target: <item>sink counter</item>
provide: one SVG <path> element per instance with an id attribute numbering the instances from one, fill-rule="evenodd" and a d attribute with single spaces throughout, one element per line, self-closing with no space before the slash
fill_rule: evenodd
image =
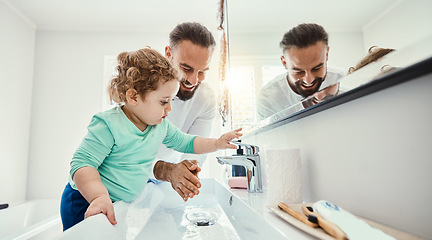
<path id="1" fill-rule="evenodd" d="M 317 238 L 304 232 L 301 230 L 291 225 L 287 222 L 279 217 L 269 209 L 269 205 L 276 205 L 276 203 L 273 204 L 269 203 L 269 198 L 266 190 L 262 193 L 248 193 L 246 189 L 229 189 L 237 198 L 241 200 L 257 213 L 258 215 L 280 232 L 283 236 L 285 237 L 281 239 L 295 239 L 302 240 L 317 239 Z"/>
<path id="2" fill-rule="evenodd" d="M 248 194 L 246 190 L 230 190 L 215 179 L 201 179 L 202 186 L 199 195 L 184 202 L 172 188 L 170 184 L 166 182 L 155 184 L 149 183 L 141 195 L 133 203 L 118 202 L 114 203 L 117 225 L 113 226 L 109 223 L 105 215 L 100 214 L 86 219 L 63 233 L 56 239 L 102 239 L 106 240 L 113 239 L 217 239 L 249 239 L 253 240 L 268 239 L 314 239 L 279 219 L 268 210 L 265 205 L 265 193 Z"/>
<path id="3" fill-rule="evenodd" d="M 279 217 L 269 209 L 268 195 L 264 189 L 264 193 L 249 193 L 244 189 L 229 189 L 215 179 L 201 179 L 202 186 L 199 195 L 185 202 L 178 195 L 167 182 L 155 184 L 149 183 L 141 195 L 133 203 L 118 202 L 114 203 L 117 225 L 111 225 L 104 214 L 100 214 L 90 217 L 64 232 L 55 239 L 102 239 L 106 240 L 131 239 L 178 239 L 233 240 L 292 239 L 301 240 L 318 239 L 313 236 L 295 227 Z M 418 239 L 390 229 L 386 229 L 385 233 L 396 233 L 397 239 Z M 328 239 L 326 234 L 323 239 Z"/>
<path id="4" fill-rule="evenodd" d="M 295 227 L 275 214 L 272 210 L 269 209 L 269 206 L 276 207 L 277 209 L 277 203 L 269 203 L 269 198 L 267 193 L 264 189 L 264 193 L 248 193 L 246 189 L 230 189 L 229 191 L 233 193 L 238 199 L 240 199 L 257 213 L 262 218 L 285 236 L 286 237 L 282 239 L 297 239 L 301 240 L 306 239 L 320 239 Z M 424 238 L 419 237 L 403 231 L 395 229 L 361 217 L 358 217 L 367 223 L 371 226 L 380 230 L 396 239 L 413 240 L 423 240 Z M 322 240 L 323 239 L 334 239 L 329 235 L 325 234 L 317 233 L 317 236 L 323 236 Z M 299 205 L 298 203 L 293 205 Z"/>

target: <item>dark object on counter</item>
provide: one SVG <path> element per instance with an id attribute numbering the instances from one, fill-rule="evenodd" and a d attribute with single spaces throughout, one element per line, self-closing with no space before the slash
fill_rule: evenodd
<path id="1" fill-rule="evenodd" d="M 244 166 L 236 165 L 232 165 L 232 177 L 239 177 L 246 176 L 246 170 Z M 243 148 L 242 150 L 241 146 L 238 146 L 237 152 L 236 155 L 238 156 L 240 156 L 244 155 Z M 240 143 L 241 143 L 241 140 L 236 141 Z"/>
<path id="2" fill-rule="evenodd" d="M 335 224 L 325 219 L 315 212 L 314 211 L 312 207 L 303 205 L 302 210 L 305 215 L 309 217 L 309 216 L 314 215 L 316 218 L 319 226 L 326 232 L 337 240 L 347 240 L 348 238 L 344 232 Z"/>
<path id="3" fill-rule="evenodd" d="M 306 216 L 296 211 L 283 202 L 279 202 L 278 205 L 278 207 L 292 216 L 298 220 L 299 220 L 307 225 L 311 227 L 316 228 L 318 227 L 318 220 L 315 216 L 311 214 Z"/>
<path id="4" fill-rule="evenodd" d="M 197 224 L 195 225 L 200 226 L 210 226 L 210 222 L 208 221 L 200 221 L 195 223 Z"/>
<path id="5" fill-rule="evenodd" d="M 5 209 L 9 207 L 9 204 L 5 203 L 7 204 L 0 204 L 0 210 L 3 209 Z"/>

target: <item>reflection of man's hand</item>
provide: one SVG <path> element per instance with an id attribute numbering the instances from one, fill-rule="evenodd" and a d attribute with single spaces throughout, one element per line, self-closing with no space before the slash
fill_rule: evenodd
<path id="1" fill-rule="evenodd" d="M 305 109 L 310 107 L 314 105 L 314 103 L 312 101 L 312 97 L 310 96 L 306 98 L 305 98 L 302 100 L 302 104 Z"/>
<path id="2" fill-rule="evenodd" d="M 335 96 L 339 93 L 339 83 L 336 83 L 325 88 L 305 98 L 302 101 L 304 108 L 307 108 L 317 104 L 325 101 Z"/>
<path id="3" fill-rule="evenodd" d="M 176 164 L 168 163 L 159 160 L 155 166 L 155 175 L 157 179 L 167 181 L 171 183 L 173 189 L 182 197 L 185 202 L 189 198 L 193 198 L 194 196 L 199 194 L 199 189 L 201 186 L 198 176 L 198 174 L 201 170 L 196 160 L 184 160 L 181 162 Z"/>

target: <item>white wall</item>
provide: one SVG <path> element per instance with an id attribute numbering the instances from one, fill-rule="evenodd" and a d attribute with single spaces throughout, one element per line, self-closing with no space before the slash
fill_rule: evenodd
<path id="1" fill-rule="evenodd" d="M 168 34 L 131 33 L 111 32 L 106 33 L 86 32 L 38 31 L 36 35 L 36 45 L 34 83 L 30 147 L 27 199 L 48 198 L 59 198 L 67 181 L 69 165 L 72 155 L 87 132 L 86 128 L 92 116 L 102 110 L 102 97 L 104 66 L 104 55 L 116 55 L 122 51 L 136 50 L 147 45 L 163 53 L 164 48 L 168 41 Z M 216 51 L 209 74 L 208 81 L 216 81 L 217 71 L 217 62 Z M 216 39 L 218 35 L 215 27 L 206 25 L 213 33 Z"/>
<path id="2" fill-rule="evenodd" d="M 432 35 L 432 28 L 430 24 L 432 21 L 432 16 L 431 12 L 432 6 L 432 1 L 428 0 L 401 0 L 389 8 L 388 11 L 379 16 L 364 28 L 364 37 L 365 47 L 366 51 L 372 45 L 383 47 L 399 49 L 404 48 L 415 42 L 420 41 L 428 36 Z"/>
<path id="3" fill-rule="evenodd" d="M 350 67 L 356 65 L 362 57 L 366 55 L 366 52 L 364 50 L 363 33 L 361 32 L 329 32 L 329 47 L 330 45 L 328 65 L 340 68 L 347 72 Z"/>
<path id="4" fill-rule="evenodd" d="M 264 165 L 266 161 L 265 151 L 269 149 L 283 149 L 300 148 L 302 164 L 303 194 L 305 203 L 323 199 L 332 201 L 355 214 L 411 233 L 426 238 L 432 236 L 429 220 L 432 210 L 429 206 L 432 199 L 432 181 L 431 143 L 432 129 L 430 125 L 432 121 L 431 106 L 429 99 L 432 88 L 432 74 L 365 96 L 256 135 L 246 136 L 243 142 L 259 145 Z M 364 32 L 365 51 L 371 45 L 404 49 L 406 54 L 405 62 L 422 59 L 426 56 L 431 57 L 432 29 L 428 25 L 432 19 L 429 11 L 432 7 L 430 1 L 400 1 L 374 22 L 374 26 L 367 27 Z M 423 206 L 422 211 L 412 211 L 417 206 Z M 401 56 L 403 50 L 398 50 L 393 56 Z M 422 3 L 418 6 L 412 6 L 413 2 Z M 264 171 L 264 175 L 271 174 Z"/>
<path id="5" fill-rule="evenodd" d="M 28 150 L 30 123 L 34 53 L 35 27 L 29 22 L 18 14 L 3 1 L 0 1 L 0 28 L 2 32 L 0 39 L 0 101 L 2 104 L 2 109 L 0 117 L 0 203 L 11 203 L 20 202 L 25 200 Z"/>
<path id="6" fill-rule="evenodd" d="M 432 176 L 430 172 L 432 165 L 431 157 L 432 115 L 430 110 L 432 106 L 429 100 L 432 87 L 432 74 L 351 101 L 256 135 L 243 138 L 243 142 L 259 146 L 264 166 L 267 160 L 265 153 L 267 149 L 300 149 L 302 165 L 303 195 L 305 202 L 313 202 L 324 199 L 330 201 L 355 214 L 427 238 L 432 236 L 429 219 L 432 212 L 430 205 L 432 201 Z M 415 211 L 418 206 L 421 211 Z M 265 175 L 271 174 L 264 171 Z"/>

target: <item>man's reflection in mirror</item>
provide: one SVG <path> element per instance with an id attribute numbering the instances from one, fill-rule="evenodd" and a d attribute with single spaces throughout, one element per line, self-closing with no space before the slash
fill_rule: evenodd
<path id="1" fill-rule="evenodd" d="M 328 39 L 328 35 L 324 28 L 318 24 L 306 23 L 297 26 L 285 33 L 280 44 L 282 51 L 281 61 L 287 72 L 277 76 L 261 89 L 257 101 L 258 120 L 266 118 L 280 111 L 297 104 L 314 93 L 338 82 L 338 79 L 342 78 L 344 74 L 342 71 L 327 67 L 328 56 L 329 52 Z"/>

